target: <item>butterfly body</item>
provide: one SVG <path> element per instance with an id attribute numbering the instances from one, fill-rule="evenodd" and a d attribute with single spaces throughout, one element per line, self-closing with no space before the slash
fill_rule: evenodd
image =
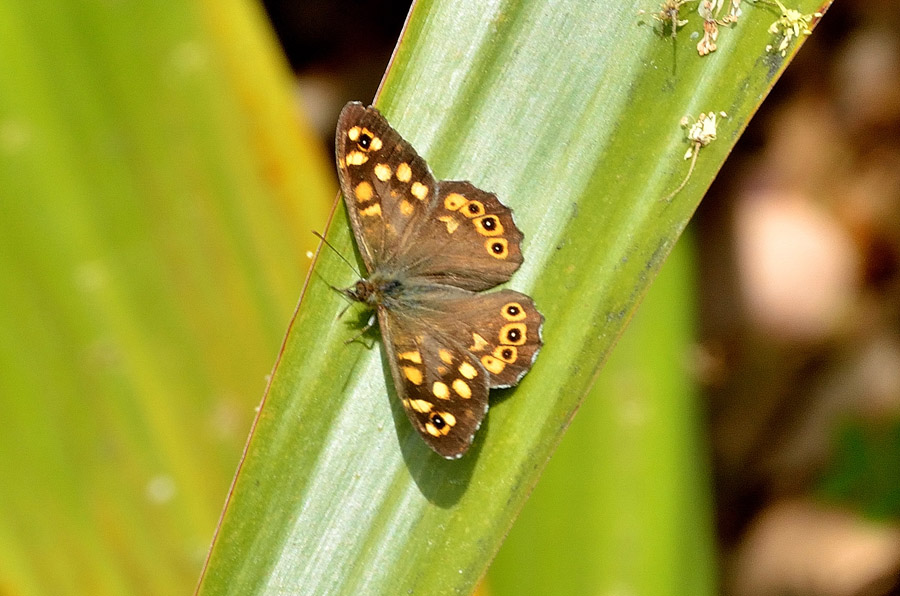
<path id="1" fill-rule="evenodd" d="M 507 281 L 523 260 L 520 248 L 522 235 L 513 222 L 511 211 L 492 195 L 464 181 L 436 181 L 425 162 L 377 110 L 352 101 L 342 111 L 336 131 L 336 151 L 341 188 L 359 250 L 370 275 L 343 291 L 347 297 L 375 309 L 397 393 L 409 418 L 427 444 L 444 458 L 459 458 L 468 448 L 487 411 L 489 388 L 514 386 L 529 370 L 541 346 L 540 332 L 543 319 L 529 296 L 508 289 L 486 294 L 481 291 Z"/>

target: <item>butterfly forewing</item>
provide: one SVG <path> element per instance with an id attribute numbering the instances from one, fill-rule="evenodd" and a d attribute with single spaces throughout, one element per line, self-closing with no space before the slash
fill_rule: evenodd
<path id="1" fill-rule="evenodd" d="M 436 183 L 426 163 L 404 139 L 393 129 L 375 108 L 367 108 L 356 102 L 350 102 L 344 107 L 339 118 L 336 136 L 336 151 L 341 188 L 361 253 L 368 269 L 372 271 L 379 264 L 388 261 L 405 243 L 405 238 L 420 225 L 436 201 Z"/>

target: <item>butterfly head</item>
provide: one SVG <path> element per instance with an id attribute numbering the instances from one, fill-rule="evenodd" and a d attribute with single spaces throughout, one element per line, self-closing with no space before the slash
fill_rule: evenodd
<path id="1" fill-rule="evenodd" d="M 354 285 L 342 290 L 345 296 L 354 301 L 361 302 L 368 305 L 374 306 L 379 302 L 378 297 L 378 293 L 375 285 L 368 280 L 362 279 L 357 281 Z"/>
<path id="2" fill-rule="evenodd" d="M 360 279 L 352 286 L 343 290 L 344 295 L 354 301 L 361 302 L 371 307 L 375 307 L 396 296 L 402 291 L 402 284 L 399 280 L 393 279 L 381 279 L 373 276 L 368 279 Z"/>

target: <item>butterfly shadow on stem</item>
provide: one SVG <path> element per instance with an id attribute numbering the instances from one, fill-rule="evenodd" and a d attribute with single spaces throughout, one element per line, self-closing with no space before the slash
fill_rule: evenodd
<path id="1" fill-rule="evenodd" d="M 345 343 L 359 343 L 367 349 L 378 349 L 387 392 L 386 397 L 390 406 L 398 445 L 411 476 L 422 493 L 430 502 L 444 509 L 455 505 L 468 487 L 472 472 L 481 450 L 483 436 L 487 434 L 488 421 L 486 417 L 479 430 L 479 437 L 462 458 L 455 460 L 445 459 L 430 449 L 412 427 L 394 386 L 387 354 L 379 336 L 378 324 L 372 324 L 373 311 L 362 308 L 356 308 L 352 302 L 348 309 L 343 311 L 340 318 L 348 328 L 352 329 L 352 337 Z M 507 392 L 498 390 L 497 394 Z"/>

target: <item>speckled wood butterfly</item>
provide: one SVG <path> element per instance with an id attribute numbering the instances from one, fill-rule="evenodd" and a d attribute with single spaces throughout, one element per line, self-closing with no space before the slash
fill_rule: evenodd
<path id="1" fill-rule="evenodd" d="M 458 458 L 467 451 L 487 411 L 489 388 L 515 386 L 531 367 L 540 348 L 543 318 L 529 296 L 508 289 L 486 294 L 477 293 L 509 280 L 523 261 L 520 246 L 522 235 L 513 222 L 511 211 L 494 196 L 464 181 L 436 181 L 425 162 L 375 108 L 352 102 L 343 107 L 336 129 L 336 154 L 341 188 L 359 250 L 370 276 L 342 292 L 352 299 L 375 309 L 395 385 L 407 415 L 427 444 L 444 458 Z"/>

